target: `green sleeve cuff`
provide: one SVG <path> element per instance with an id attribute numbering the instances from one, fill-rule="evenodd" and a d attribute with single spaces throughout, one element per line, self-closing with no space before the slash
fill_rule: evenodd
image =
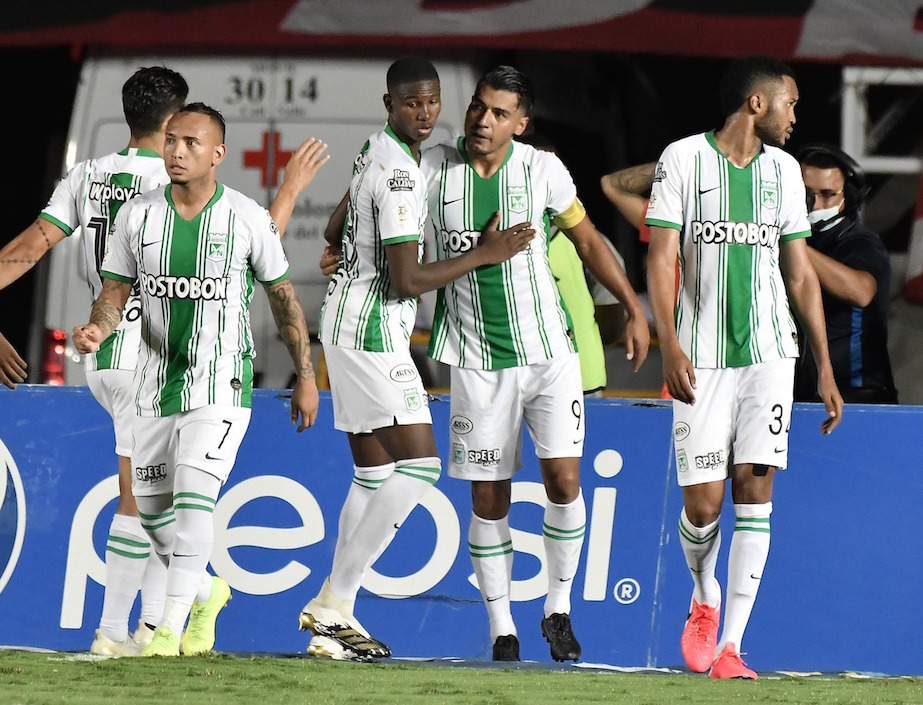
<path id="1" fill-rule="evenodd" d="M 661 220 L 649 217 L 645 219 L 645 225 L 650 226 L 661 227 L 675 230 L 682 233 L 682 225 L 668 221 Z"/>
<path id="2" fill-rule="evenodd" d="M 784 242 L 797 239 L 802 239 L 810 236 L 812 231 L 808 230 L 804 231 L 782 235 L 780 239 Z"/>
<path id="3" fill-rule="evenodd" d="M 259 282 L 265 286 L 271 286 L 281 282 L 285 280 L 289 277 L 289 269 L 285 269 L 287 270 L 281 276 L 269 281 L 261 281 Z"/>
<path id="4" fill-rule="evenodd" d="M 136 279 L 110 272 L 106 270 L 102 270 L 100 274 L 102 278 L 111 279 L 123 283 L 134 284 Z"/>
<path id="5" fill-rule="evenodd" d="M 39 216 L 40 218 L 44 219 L 58 227 L 69 237 L 75 230 L 68 225 L 55 218 L 46 212 L 42 212 Z"/>
<path id="6" fill-rule="evenodd" d="M 406 235 L 398 236 L 390 238 L 382 241 L 384 245 L 391 245 L 409 241 L 419 241 L 419 234 L 408 234 Z"/>

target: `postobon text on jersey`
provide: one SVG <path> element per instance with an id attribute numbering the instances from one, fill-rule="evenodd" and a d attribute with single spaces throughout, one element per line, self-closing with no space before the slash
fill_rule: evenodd
<path id="1" fill-rule="evenodd" d="M 142 273 L 141 278 L 142 288 L 148 295 L 160 298 L 222 300 L 227 298 L 228 277 L 218 278 L 205 278 L 180 276 L 154 275 Z"/>
<path id="2" fill-rule="evenodd" d="M 708 221 L 692 221 L 691 226 L 691 231 L 694 242 L 739 244 L 758 245 L 773 248 L 778 244 L 780 233 L 780 226 L 747 222 L 723 221 L 716 222 Z"/>

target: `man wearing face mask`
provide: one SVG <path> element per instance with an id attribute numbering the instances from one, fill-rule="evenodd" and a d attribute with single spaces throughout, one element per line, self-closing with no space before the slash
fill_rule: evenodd
<path id="1" fill-rule="evenodd" d="M 879 236 L 862 223 L 859 212 L 869 191 L 862 169 L 855 160 L 834 145 L 810 144 L 801 149 L 798 154 L 806 189 L 812 236 L 808 239 L 809 255 L 821 284 L 830 356 L 837 384 L 845 401 L 857 403 L 897 403 L 887 345 L 887 324 L 890 271 L 888 254 Z M 803 347 L 796 373 L 795 400 L 817 402 L 817 372 L 811 352 Z"/>

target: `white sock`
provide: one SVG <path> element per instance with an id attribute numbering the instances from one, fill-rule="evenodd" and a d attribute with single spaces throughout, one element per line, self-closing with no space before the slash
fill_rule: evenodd
<path id="1" fill-rule="evenodd" d="M 399 528 L 425 493 L 434 485 L 441 473 L 441 460 L 437 457 L 400 460 L 396 462 L 394 471 L 373 494 L 367 505 L 359 524 L 337 556 L 330 575 L 330 587 L 334 595 L 352 605 L 358 592 L 365 571 L 391 541 Z"/>
<path id="2" fill-rule="evenodd" d="M 162 563 L 164 567 L 168 566 L 175 539 L 176 526 L 173 505 L 173 498 L 171 494 L 160 494 L 145 496 L 135 496 L 141 524 L 151 543 L 152 550 Z"/>
<path id="3" fill-rule="evenodd" d="M 513 550 L 508 517 L 496 520 L 483 519 L 472 512 L 468 535 L 468 546 L 470 556 L 481 594 L 488 612 L 491 644 L 501 635 L 518 635 L 512 616 L 510 593 L 513 558 Z"/>
<path id="4" fill-rule="evenodd" d="M 544 606 L 544 617 L 556 613 L 569 614 L 571 609 L 570 596 L 574 578 L 576 574 L 586 529 L 586 507 L 581 489 L 575 500 L 567 504 L 558 504 L 547 502 L 544 514 L 543 539 L 546 555 L 549 586 Z"/>
<path id="5" fill-rule="evenodd" d="M 727 594 L 722 636 L 717 648 L 718 654 L 728 642 L 733 643 L 740 652 L 742 640 L 757 594 L 770 547 L 770 515 L 772 511 L 772 502 L 761 504 L 733 504 L 737 519 L 729 553 Z"/>
<path id="6" fill-rule="evenodd" d="M 694 584 L 693 598 L 700 604 L 716 607 L 721 605 L 721 590 L 715 576 L 715 568 L 721 541 L 720 529 L 718 519 L 702 528 L 691 524 L 683 508 L 679 522 L 679 533 L 680 541 Z"/>
<path id="7" fill-rule="evenodd" d="M 140 622 L 155 627 L 159 624 L 163 614 L 167 574 L 167 567 L 153 549 L 145 565 L 144 573 L 141 582 L 141 601 Z"/>
<path id="8" fill-rule="evenodd" d="M 106 549 L 106 581 L 101 619 L 99 626 L 105 636 L 114 641 L 120 642 L 128 639 L 128 624 L 129 616 L 139 589 L 147 562 L 151 555 L 151 544 L 141 525 L 140 518 L 115 513 L 110 526 Z"/>
<path id="9" fill-rule="evenodd" d="M 354 477 L 340 513 L 338 523 L 338 531 L 333 561 L 337 563 L 337 557 L 354 530 L 359 524 L 368 504 L 375 492 L 394 471 L 394 462 L 378 466 L 354 466 Z M 374 563 L 378 556 L 374 556 L 370 565 Z M 387 547 L 383 545 L 382 552 Z"/>
<path id="10" fill-rule="evenodd" d="M 213 544 L 214 528 L 213 513 L 221 483 L 216 477 L 190 466 L 178 465 L 176 469 L 173 500 L 175 517 L 176 535 L 167 575 L 164 612 L 161 625 L 169 627 L 176 634 L 181 634 L 193 602 L 209 599 L 211 588 L 211 579 L 206 572 Z"/>

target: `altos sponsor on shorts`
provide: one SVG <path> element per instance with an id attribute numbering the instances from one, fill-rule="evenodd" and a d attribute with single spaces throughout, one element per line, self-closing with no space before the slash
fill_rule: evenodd
<path id="1" fill-rule="evenodd" d="M 142 273 L 140 279 L 142 289 L 149 295 L 159 298 L 194 299 L 213 300 L 223 300 L 227 298 L 227 289 L 230 279 L 226 277 L 220 278 L 205 278 L 181 276 L 153 275 Z"/>
<path id="2" fill-rule="evenodd" d="M 451 418 L 450 425 L 453 432 L 459 435 L 464 435 L 472 431 L 474 427 L 473 421 L 461 415 L 456 415 Z"/>
<path id="3" fill-rule="evenodd" d="M 418 372 L 414 365 L 408 363 L 404 363 L 396 366 L 390 371 L 389 375 L 392 380 L 399 383 L 414 381 L 418 376 Z"/>

